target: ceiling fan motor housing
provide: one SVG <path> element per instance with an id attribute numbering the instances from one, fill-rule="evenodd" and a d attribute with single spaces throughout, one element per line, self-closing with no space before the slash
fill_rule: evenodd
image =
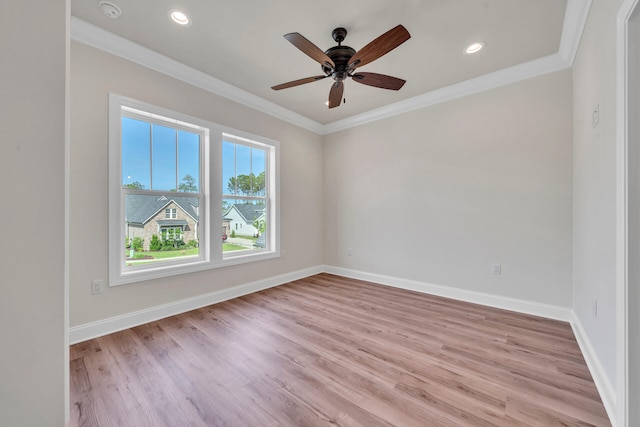
<path id="1" fill-rule="evenodd" d="M 325 53 L 334 62 L 335 66 L 333 70 L 327 66 L 322 66 L 322 70 L 326 75 L 331 76 L 337 81 L 346 79 L 348 76 L 348 64 L 351 57 L 356 53 L 355 49 L 348 46 L 342 46 L 338 45 L 328 49 Z"/>
<path id="2" fill-rule="evenodd" d="M 352 47 L 340 45 L 348 33 L 346 29 L 342 27 L 337 27 L 332 32 L 332 37 L 339 45 L 328 49 L 325 53 L 336 64 L 334 69 L 322 65 L 322 69 L 325 74 L 332 77 L 335 81 L 342 81 L 348 77 L 348 73 L 347 69 L 349 60 L 356 52 Z"/>

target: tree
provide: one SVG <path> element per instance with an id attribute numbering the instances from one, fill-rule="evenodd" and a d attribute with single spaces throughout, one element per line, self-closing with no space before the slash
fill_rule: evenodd
<path id="1" fill-rule="evenodd" d="M 263 195 L 265 188 L 265 173 L 261 172 L 258 176 L 252 173 L 248 175 L 243 174 L 236 177 L 231 177 L 228 182 L 227 188 L 230 194 L 235 194 L 239 193 L 246 196 L 250 196 Z"/>
<path id="2" fill-rule="evenodd" d="M 265 219 L 257 219 L 253 222 L 253 226 L 257 229 L 259 234 L 263 234 L 265 232 L 266 228 L 266 223 Z"/>
<path id="3" fill-rule="evenodd" d="M 127 184 L 124 185 L 124 188 L 137 189 L 144 189 L 144 185 L 137 181 L 134 181 L 134 182 Z"/>
<path id="4" fill-rule="evenodd" d="M 178 189 L 181 192 L 197 192 L 198 188 L 195 182 L 196 181 L 194 177 L 189 174 L 188 174 L 183 177 L 183 178 L 181 183 L 179 184 Z"/>

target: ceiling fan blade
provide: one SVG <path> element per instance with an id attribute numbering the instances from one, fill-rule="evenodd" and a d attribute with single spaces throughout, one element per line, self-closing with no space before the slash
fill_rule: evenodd
<path id="1" fill-rule="evenodd" d="M 359 83 L 375 87 L 386 89 L 395 90 L 399 90 L 406 82 L 405 80 L 401 79 L 391 76 L 375 73 L 361 72 L 362 73 L 357 73 L 352 76 L 353 80 Z"/>
<path id="2" fill-rule="evenodd" d="M 340 106 L 343 97 L 344 87 L 344 81 L 336 81 L 332 86 L 329 95 L 329 103 L 328 108 L 332 108 Z"/>
<path id="3" fill-rule="evenodd" d="M 300 34 L 296 32 L 297 33 L 289 33 L 284 35 L 285 39 L 286 39 L 304 53 L 322 65 L 333 69 L 335 66 L 334 62 L 323 51 L 310 41 Z"/>
<path id="4" fill-rule="evenodd" d="M 351 69 L 365 65 L 375 60 L 389 52 L 408 40 L 411 36 L 404 26 L 398 25 L 380 36 L 365 46 L 350 58 L 348 66 Z"/>
<path id="5" fill-rule="evenodd" d="M 272 87 L 273 90 L 279 90 L 297 86 L 304 84 L 309 83 L 323 79 L 327 77 L 329 77 L 325 75 L 319 75 L 317 76 L 309 77 L 285 83 L 278 85 Z"/>

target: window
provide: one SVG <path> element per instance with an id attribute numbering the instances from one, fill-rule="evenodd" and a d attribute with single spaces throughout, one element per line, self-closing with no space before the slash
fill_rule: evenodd
<path id="1" fill-rule="evenodd" d="M 182 234 L 183 230 L 182 227 L 161 227 L 160 231 L 161 237 L 163 242 L 173 242 L 182 240 L 183 236 Z"/>
<path id="2" fill-rule="evenodd" d="M 224 258 L 230 258 L 252 252 L 265 250 L 265 246 L 258 244 L 258 240 L 268 240 L 269 231 L 269 196 L 268 161 L 270 156 L 268 147 L 258 142 L 224 133 L 222 139 L 222 200 L 223 218 L 230 219 L 234 232 L 223 246 Z"/>
<path id="3" fill-rule="evenodd" d="M 279 256 L 278 233 L 277 164 L 277 142 L 115 95 L 110 95 L 110 167 L 109 171 L 110 223 L 110 286 L 275 257 Z M 223 231 L 222 236 L 217 234 L 220 224 Z"/>

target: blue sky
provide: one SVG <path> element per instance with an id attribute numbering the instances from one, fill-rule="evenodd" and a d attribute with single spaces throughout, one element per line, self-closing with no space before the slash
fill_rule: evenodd
<path id="1" fill-rule="evenodd" d="M 229 195 L 228 184 L 230 178 L 239 175 L 248 175 L 252 173 L 256 176 L 265 171 L 266 167 L 266 151 L 264 150 L 237 144 L 227 141 L 223 141 L 222 147 L 223 155 L 223 169 L 222 192 Z"/>
<path id="2" fill-rule="evenodd" d="M 176 189 L 186 174 L 195 178 L 195 186 L 200 187 L 200 136 L 196 133 L 179 130 L 126 117 L 122 117 L 122 184 L 126 185 L 137 181 L 143 185 L 145 189 L 168 191 Z M 153 147 L 149 143 L 153 134 Z"/>
<path id="3" fill-rule="evenodd" d="M 168 191 L 176 189 L 186 174 L 195 178 L 195 183 L 199 189 L 200 181 L 199 165 L 200 139 L 197 133 L 180 130 L 127 117 L 122 117 L 122 184 L 126 185 L 135 182 L 141 183 L 145 189 Z M 222 149 L 223 162 L 222 179 L 222 192 L 228 193 L 227 185 L 231 177 L 241 175 L 258 175 L 266 170 L 266 151 L 223 140 Z M 150 142 L 153 134 L 153 146 Z"/>

